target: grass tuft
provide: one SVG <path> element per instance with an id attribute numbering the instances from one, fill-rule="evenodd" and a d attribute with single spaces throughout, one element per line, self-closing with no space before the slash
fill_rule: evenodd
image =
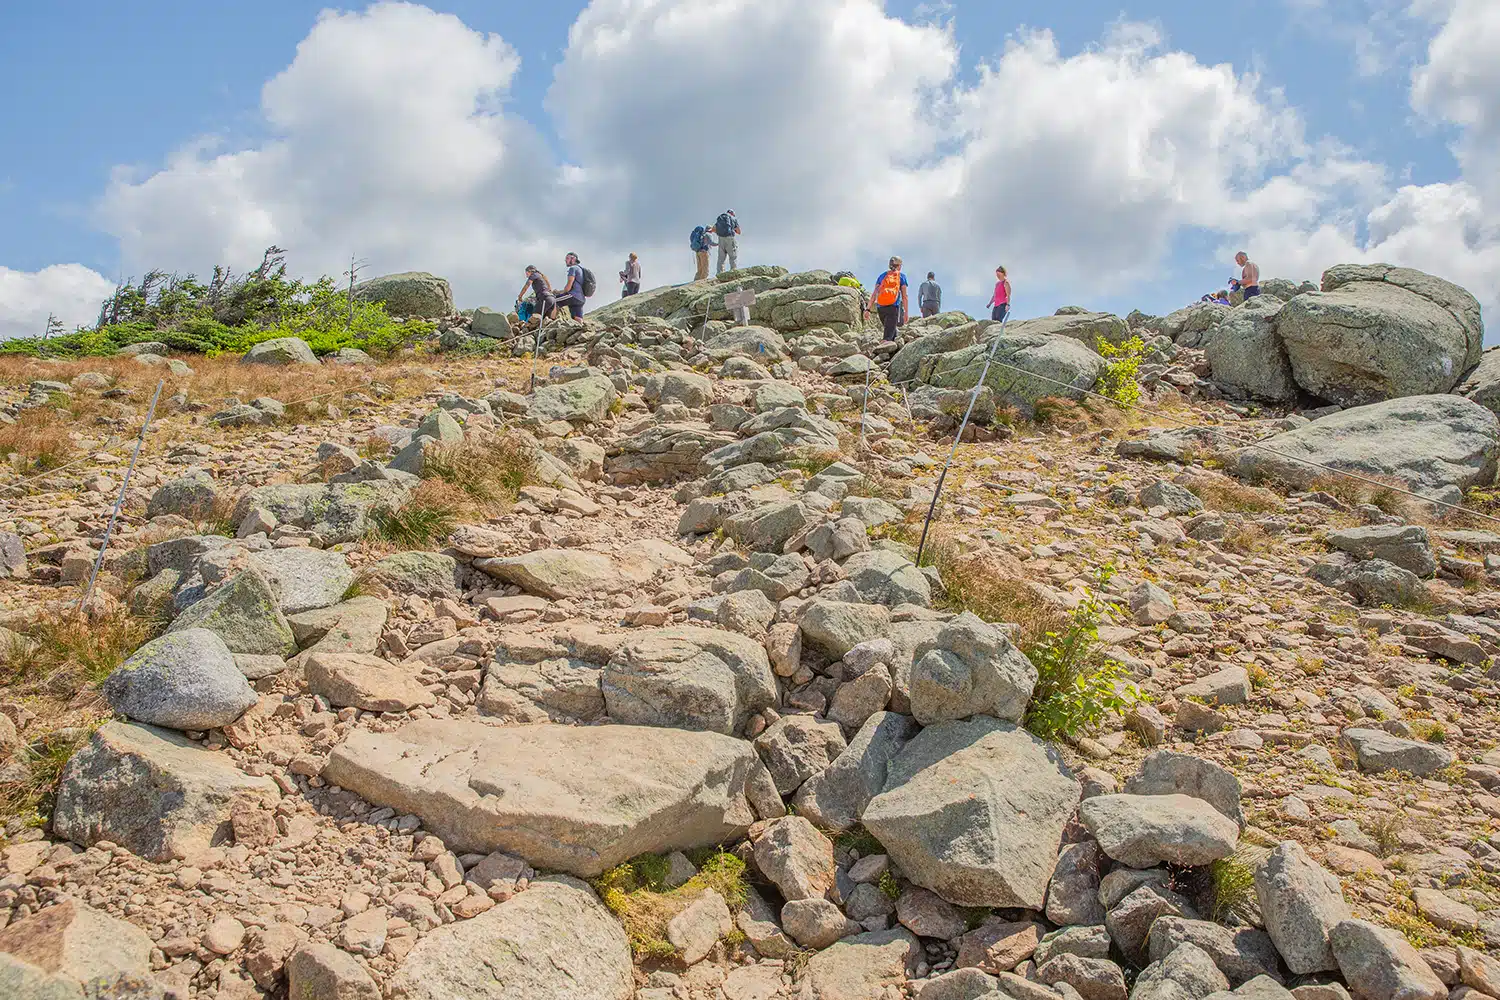
<path id="1" fill-rule="evenodd" d="M 406 501 L 398 507 L 384 507 L 373 512 L 373 534 L 378 538 L 404 548 L 427 548 L 450 533 L 468 506 L 467 497 L 460 489 L 440 480 L 428 480 L 421 483 Z"/>
<path id="2" fill-rule="evenodd" d="M 665 884 L 669 868 L 667 859 L 659 855 L 643 855 L 607 871 L 592 883 L 603 902 L 622 922 L 636 958 L 670 958 L 676 951 L 666 938 L 667 924 L 706 890 L 718 892 L 732 910 L 742 907 L 748 898 L 744 861 L 731 854 L 715 850 L 701 860 L 698 873 L 681 886 L 669 890 Z"/>
<path id="3" fill-rule="evenodd" d="M 1247 485 L 1225 476 L 1203 476 L 1194 478 L 1185 484 L 1187 489 L 1196 495 L 1209 510 L 1248 513 L 1270 513 L 1280 510 L 1284 504 L 1282 498 L 1269 489 Z"/>
<path id="4" fill-rule="evenodd" d="M 22 641 L 13 643 L 0 664 L 0 683 L 30 688 L 69 698 L 87 685 L 100 682 L 132 652 L 157 632 L 157 623 L 134 616 L 121 606 L 101 616 L 88 616 L 74 608 L 42 612 L 19 631 Z"/>
<path id="5" fill-rule="evenodd" d="M 12 752 L 11 761 L 21 768 L 8 768 L 6 774 L 10 780 L 0 780 L 0 827 L 9 819 L 18 818 L 28 827 L 44 826 L 50 816 L 57 783 L 64 766 L 97 725 L 85 727 L 68 727 L 38 734 Z"/>
<path id="6" fill-rule="evenodd" d="M 1261 526 L 1251 523 L 1230 525 L 1220 543 L 1221 548 L 1246 556 L 1260 555 L 1270 550 L 1272 546 L 1272 539 L 1269 533 Z"/>
<path id="7" fill-rule="evenodd" d="M 990 550 L 976 550 L 966 546 L 948 533 L 938 532 L 931 536 L 924 554 L 924 562 L 936 566 L 947 592 L 946 603 L 952 611 L 970 611 L 986 621 L 1018 625 L 1017 643 L 1023 651 L 1035 648 L 1048 633 L 1066 628 L 1068 617 L 1065 611 L 1049 601 L 1026 582 L 1024 575 L 1010 558 Z"/>
<path id="8" fill-rule="evenodd" d="M 474 503 L 486 507 L 493 507 L 514 500 L 521 489 L 536 478 L 537 460 L 533 445 L 520 435 L 507 434 L 483 439 L 471 436 L 456 444 L 430 449 L 424 456 L 423 478 L 442 481 L 459 489 Z"/>
<path id="9" fill-rule="evenodd" d="M 1247 922 L 1258 906 L 1254 883 L 1254 867 L 1249 860 L 1238 853 L 1227 858 L 1214 861 L 1208 868 L 1208 907 L 1212 920 L 1221 923 L 1233 921 Z"/>

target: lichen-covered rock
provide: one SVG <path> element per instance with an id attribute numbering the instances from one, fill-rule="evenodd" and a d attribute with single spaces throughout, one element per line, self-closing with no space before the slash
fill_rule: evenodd
<path id="1" fill-rule="evenodd" d="M 435 319 L 450 315 L 456 311 L 449 281 L 425 272 L 404 272 L 375 277 L 354 285 L 353 294 L 357 300 L 363 302 L 377 302 L 385 305 L 387 313 L 394 317 Z"/>
<path id="2" fill-rule="evenodd" d="M 192 628 L 162 636 L 143 645 L 106 678 L 100 690 L 112 708 L 135 721 L 182 730 L 204 730 L 229 725 L 256 703 L 258 697 L 234 662 L 233 654 L 218 634 L 203 628 Z"/>
<path id="3" fill-rule="evenodd" d="M 1298 383 L 1314 395 L 1346 406 L 1366 404 L 1394 398 L 1448 392 L 1479 362 L 1484 331 L 1478 301 L 1461 287 L 1419 271 L 1377 264 L 1339 266 L 1324 272 L 1321 291 L 1296 296 L 1282 309 L 1276 324 Z"/>
<path id="4" fill-rule="evenodd" d="M 107 721 L 67 763 L 60 777 L 52 822 L 55 834 L 86 846 L 105 839 L 153 862 L 195 856 L 229 833 L 231 807 L 238 802 L 274 807 L 281 796 L 271 778 L 248 776 L 222 754 L 208 751 L 177 734 L 148 726 Z"/>

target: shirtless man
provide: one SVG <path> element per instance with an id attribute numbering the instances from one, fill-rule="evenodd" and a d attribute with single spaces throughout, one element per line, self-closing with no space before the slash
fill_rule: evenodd
<path id="1" fill-rule="evenodd" d="M 1245 300 L 1260 295 L 1259 280 L 1260 275 L 1258 266 L 1250 260 L 1245 252 L 1241 251 L 1236 254 L 1235 261 L 1241 267 L 1240 288 Z"/>

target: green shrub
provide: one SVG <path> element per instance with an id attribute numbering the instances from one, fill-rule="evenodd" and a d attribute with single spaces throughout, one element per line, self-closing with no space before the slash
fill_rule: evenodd
<path id="1" fill-rule="evenodd" d="M 1111 609 L 1098 593 L 1113 574 L 1113 566 L 1105 566 L 1096 573 L 1096 584 L 1072 612 L 1064 629 L 1049 631 L 1030 648 L 1022 647 L 1038 670 L 1038 679 L 1025 719 L 1025 727 L 1045 740 L 1085 733 L 1096 728 L 1109 714 L 1121 714 L 1141 697 L 1135 685 L 1127 680 L 1124 665 L 1101 654 L 1098 627 L 1110 617 Z"/>
<path id="2" fill-rule="evenodd" d="M 380 303 L 354 303 L 351 311 L 347 290 L 341 292 L 331 276 L 309 283 L 287 278 L 283 253 L 275 247 L 268 249 L 259 267 L 239 278 L 223 267 L 216 268 L 210 284 L 199 283 L 194 276 L 170 276 L 158 271 L 148 273 L 140 282 L 122 285 L 101 307 L 99 322 L 93 327 L 54 337 L 18 338 L 0 343 L 0 352 L 60 358 L 109 356 L 128 344 L 159 340 L 175 350 L 212 355 L 225 352 L 242 353 L 261 341 L 283 337 L 300 337 L 319 355 L 354 346 L 376 355 L 388 354 L 414 339 L 429 335 L 434 327 L 427 321 L 394 322 Z"/>
<path id="3" fill-rule="evenodd" d="M 1097 351 L 1106 361 L 1106 369 L 1095 388 L 1097 392 L 1122 404 L 1133 404 L 1140 400 L 1140 390 L 1138 375 L 1146 346 L 1138 335 L 1133 335 L 1130 339 L 1118 346 L 1102 340 L 1097 343 Z"/>

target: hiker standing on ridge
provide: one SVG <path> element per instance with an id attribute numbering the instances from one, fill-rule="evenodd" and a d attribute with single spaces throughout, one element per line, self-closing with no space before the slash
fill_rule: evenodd
<path id="1" fill-rule="evenodd" d="M 695 227 L 690 236 L 690 247 L 695 254 L 696 268 L 694 282 L 706 280 L 709 274 L 709 253 L 712 248 L 717 245 L 712 238 L 712 224 L 706 224 Z"/>
<path id="2" fill-rule="evenodd" d="M 531 318 L 539 322 L 555 313 L 557 309 L 557 302 L 547 277 L 533 265 L 525 267 L 526 281 L 516 301 L 518 310 L 529 285 L 535 300 Z"/>
<path id="3" fill-rule="evenodd" d="M 987 305 L 992 309 L 992 321 L 1004 321 L 1010 309 L 1011 287 L 1004 265 L 996 268 L 995 274 L 997 279 L 994 291 Z"/>
<path id="4" fill-rule="evenodd" d="M 624 270 L 619 273 L 620 282 L 623 282 L 622 298 L 637 294 L 640 290 L 641 278 L 641 266 L 636 253 L 630 252 Z"/>
<path id="5" fill-rule="evenodd" d="M 924 317 L 935 315 L 940 311 L 941 295 L 941 287 L 936 281 L 934 272 L 928 271 L 927 280 L 920 285 L 918 295 L 920 313 Z"/>
<path id="6" fill-rule="evenodd" d="M 900 257 L 894 256 L 889 259 L 889 268 L 878 277 L 873 287 L 872 297 L 884 330 L 884 342 L 895 342 L 897 326 L 907 321 L 909 301 L 907 277 L 901 272 L 902 262 Z M 863 318 L 868 319 L 868 306 L 862 312 Z"/>
<path id="7" fill-rule="evenodd" d="M 564 257 L 567 268 L 567 280 L 564 286 L 556 292 L 556 302 L 559 307 L 566 306 L 573 319 L 582 319 L 585 299 L 589 292 L 589 283 L 586 269 L 582 267 L 578 257 L 575 253 L 570 252 Z"/>
<path id="8" fill-rule="evenodd" d="M 1235 257 L 1235 261 L 1241 268 L 1241 274 L 1239 279 L 1240 289 L 1245 301 L 1260 294 L 1259 282 L 1260 274 L 1258 266 L 1250 260 L 1244 251 L 1239 251 Z"/>
<path id="9" fill-rule="evenodd" d="M 719 251 L 717 258 L 716 274 L 723 273 L 727 258 L 730 270 L 737 270 L 737 238 L 742 233 L 733 209 L 719 215 L 714 225 L 714 232 L 719 237 L 718 242 Z"/>

